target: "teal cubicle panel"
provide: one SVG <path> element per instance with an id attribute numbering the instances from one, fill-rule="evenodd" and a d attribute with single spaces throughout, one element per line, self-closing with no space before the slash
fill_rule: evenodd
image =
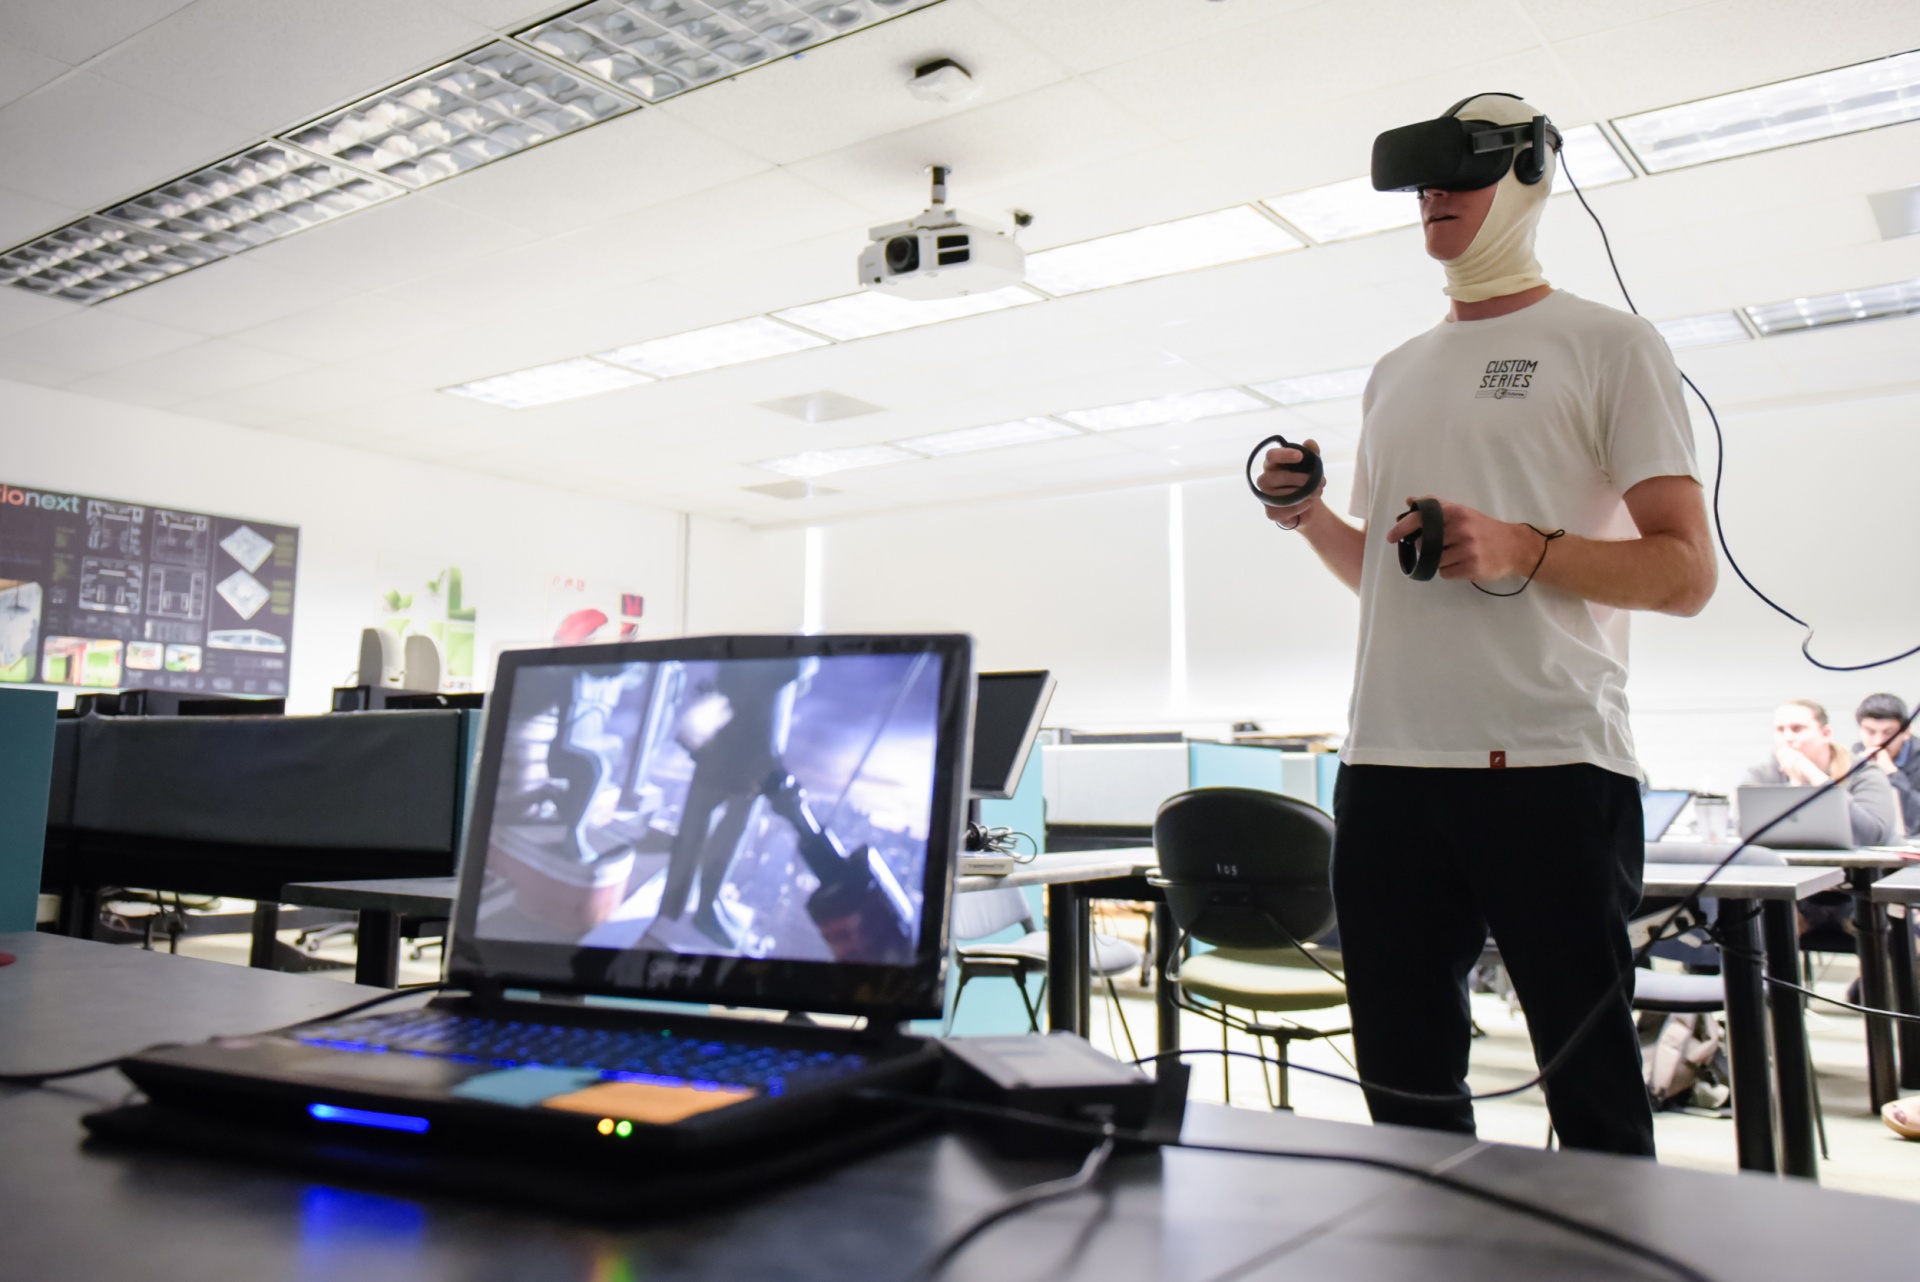
<path id="1" fill-rule="evenodd" d="M 1332 754 L 1289 751 L 1256 745 L 1197 742 L 1188 744 L 1190 787 L 1244 787 L 1279 793 L 1326 809 L 1330 808 L 1332 781 L 1331 763 L 1338 761 Z"/>
<path id="2" fill-rule="evenodd" d="M 51 691 L 0 688 L 0 931 L 34 930 L 46 832 L 57 705 L 57 695 Z"/>

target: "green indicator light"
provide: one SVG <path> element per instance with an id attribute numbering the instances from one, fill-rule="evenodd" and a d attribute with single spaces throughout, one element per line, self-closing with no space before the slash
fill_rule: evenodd
<path id="1" fill-rule="evenodd" d="M 630 1136 L 633 1130 L 632 1122 L 625 1120 L 621 1120 L 616 1125 L 614 1129 L 617 1136 L 621 1138 L 625 1138 Z"/>

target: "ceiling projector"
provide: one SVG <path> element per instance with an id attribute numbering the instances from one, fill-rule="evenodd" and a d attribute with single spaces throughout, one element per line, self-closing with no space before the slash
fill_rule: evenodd
<path id="1" fill-rule="evenodd" d="M 945 299 L 986 292 L 1019 283 L 1023 279 L 1025 253 L 1010 235 L 981 224 L 946 207 L 946 183 L 950 170 L 941 165 L 932 167 L 932 207 L 912 219 L 870 229 L 871 242 L 861 253 L 858 264 L 860 284 L 865 288 L 917 300 Z"/>

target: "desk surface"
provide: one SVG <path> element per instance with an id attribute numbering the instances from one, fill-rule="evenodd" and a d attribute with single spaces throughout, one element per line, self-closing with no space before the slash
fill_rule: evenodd
<path id="1" fill-rule="evenodd" d="M 1920 866 L 1911 866 L 1876 881 L 1871 889 L 1874 902 L 1911 904 L 1920 903 Z"/>
<path id="2" fill-rule="evenodd" d="M 322 882 L 292 883 L 281 889 L 281 903 L 359 911 L 383 911 L 431 917 L 445 917 L 450 914 L 457 891 L 457 879 L 452 877 L 434 878 L 375 879 Z"/>
<path id="3" fill-rule="evenodd" d="M 954 883 L 955 894 L 1007 887 L 1017 887 L 1112 879 L 1139 875 L 1157 866 L 1157 857 L 1151 847 L 1132 847 L 1117 849 L 1040 855 L 1026 864 L 1018 864 L 1007 876 L 958 876 Z"/>
<path id="4" fill-rule="evenodd" d="M 1801 867 L 1735 864 L 1725 867 L 1699 894 L 1704 898 L 1798 900 L 1840 885 L 1846 876 L 1839 866 Z M 1648 897 L 1668 897 L 1689 893 L 1713 871 L 1713 865 L 1647 863 L 1643 877 L 1643 893 Z"/>
<path id="5" fill-rule="evenodd" d="M 376 1193 L 198 1158 L 80 1148 L 79 1115 L 123 1099 L 125 1082 L 103 1072 L 35 1091 L 0 1087 L 0 1197 L 9 1225 L 0 1278 L 88 1282 L 125 1273 L 133 1249 L 140 1276 L 162 1282 L 206 1278 L 353 1278 L 357 1282 L 603 1282 L 608 1279 L 810 1282 L 903 1278 L 938 1242 L 1016 1187 L 1065 1173 L 1070 1162 L 1002 1159 L 966 1137 L 936 1136 L 749 1200 L 651 1225 L 601 1226 L 433 1197 Z M 1006 1221 L 961 1255 L 950 1282 L 1043 1278 L 1112 1282 L 1198 1282 L 1229 1276 L 1263 1282 L 1299 1277 L 1560 1280 L 1662 1276 L 1655 1270 L 1556 1229 L 1387 1172 L 1310 1160 L 1177 1151 L 1115 1160 L 1101 1190 Z M 1798 1181 L 1704 1174 L 1624 1159 L 1476 1144 L 1461 1137 L 1196 1104 L 1187 1139 L 1318 1153 L 1358 1153 L 1418 1164 L 1606 1226 L 1675 1254 L 1717 1278 L 1903 1277 L 1912 1269 L 1912 1204 L 1826 1191 Z M 160 1040 L 281 1024 L 334 1007 L 372 990 L 62 938 L 0 934 L 20 963 L 0 971 L 0 1070 L 79 1062 Z"/>
<path id="6" fill-rule="evenodd" d="M 1781 849 L 1777 851 L 1790 866 L 1823 866 L 1847 869 L 1868 868 L 1883 869 L 1908 867 L 1915 863 L 1913 855 L 1890 848 L 1861 848 L 1852 850 L 1799 850 Z"/>

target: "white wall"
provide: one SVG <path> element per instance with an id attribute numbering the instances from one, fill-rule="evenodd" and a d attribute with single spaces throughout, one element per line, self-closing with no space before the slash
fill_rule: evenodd
<path id="1" fill-rule="evenodd" d="M 758 531 L 736 522 L 692 516 L 688 522 L 686 631 L 690 634 L 793 632 L 802 628 L 805 531 L 799 527 Z"/>
<path id="2" fill-rule="evenodd" d="M 829 629 L 962 628 L 980 638 L 982 667 L 1049 666 L 1062 680 L 1049 725 L 1161 724 L 1217 732 L 1241 718 L 1286 731 L 1344 730 L 1357 623 L 1355 599 L 1325 573 L 1305 543 L 1267 526 L 1235 477 L 1183 486 L 1187 699 L 1176 704 L 1169 672 L 1167 487 L 854 521 L 826 528 L 824 625 Z M 1724 503 L 1728 537 L 1751 576 L 1820 629 L 1815 653 L 1832 662 L 1861 662 L 1920 642 L 1920 397 L 1910 395 L 1725 417 L 1732 452 Z M 1636 615 L 1631 693 L 1640 756 L 1655 784 L 1726 790 L 1769 752 L 1770 710 L 1785 697 L 1819 698 L 1833 711 L 1838 734 L 1851 735 L 1851 710 L 1866 693 L 1892 689 L 1910 702 L 1920 694 L 1920 658 L 1868 674 L 1822 674 L 1797 653 L 1801 632 L 1754 600 L 1723 564 L 1720 591 L 1705 612 L 1692 620 Z M 1343 509 L 1351 467 L 1329 468 L 1330 491 Z M 1711 476 L 1712 436 L 1703 418 L 1698 429 L 1703 462 Z"/>
<path id="3" fill-rule="evenodd" d="M 16 485 L 288 523 L 301 527 L 289 708 L 298 711 L 324 711 L 330 688 L 346 680 L 357 662 L 359 631 L 379 619 L 379 597 L 408 566 L 458 565 L 464 573 L 467 602 L 477 607 L 477 660 L 488 669 L 498 646 L 547 637 L 556 575 L 640 593 L 647 599 L 641 636 L 671 635 L 680 629 L 678 514 L 481 475 L 20 384 L 0 383 L 0 480 Z"/>

